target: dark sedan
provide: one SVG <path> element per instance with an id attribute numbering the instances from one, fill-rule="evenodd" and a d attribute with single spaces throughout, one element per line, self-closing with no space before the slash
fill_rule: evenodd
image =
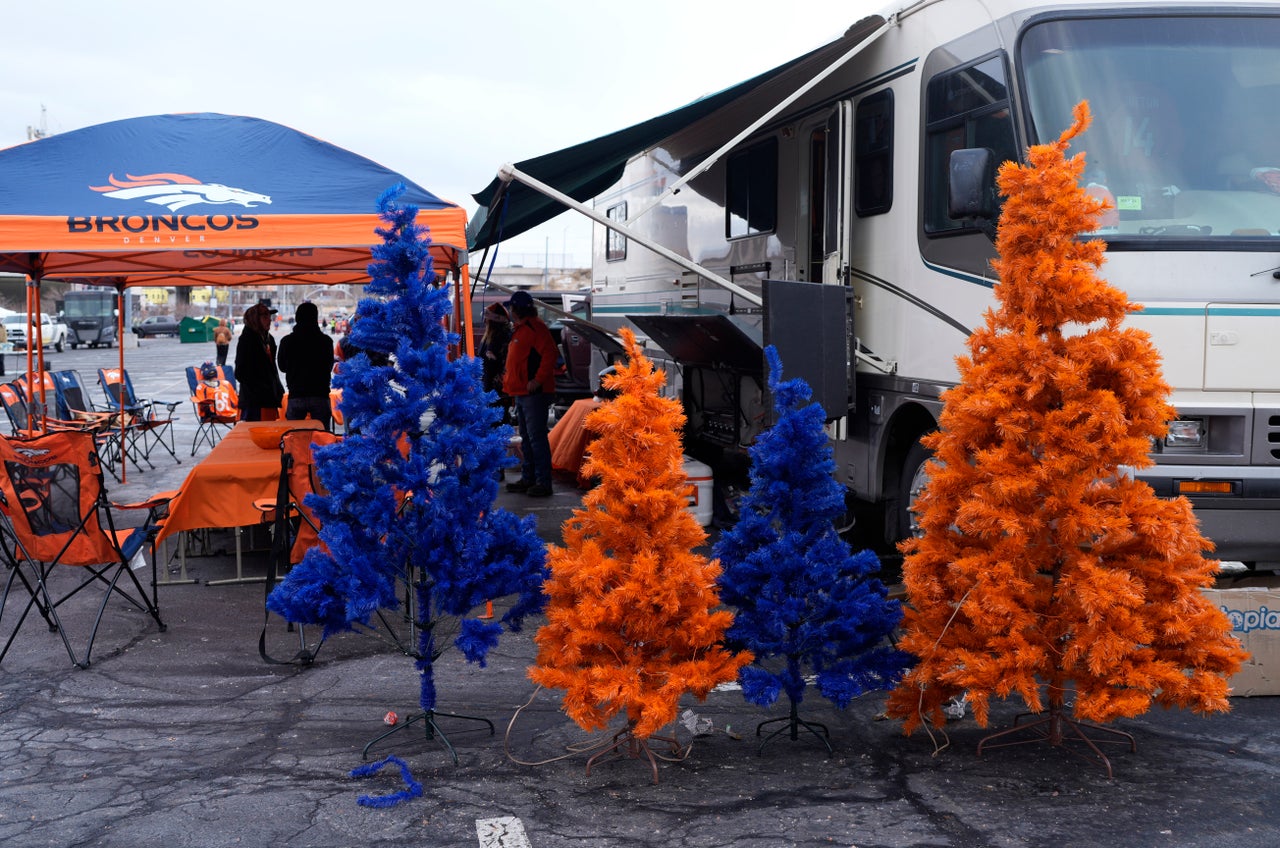
<path id="1" fill-rule="evenodd" d="M 178 336 L 180 328 L 178 319 L 173 316 L 152 316 L 133 326 L 133 332 L 140 338 L 163 336 Z"/>

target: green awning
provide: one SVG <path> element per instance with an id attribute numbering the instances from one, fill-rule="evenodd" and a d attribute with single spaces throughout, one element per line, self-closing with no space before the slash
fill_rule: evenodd
<path id="1" fill-rule="evenodd" d="M 796 85 L 880 28 L 885 19 L 874 15 L 853 25 L 840 39 L 750 79 L 672 111 L 602 137 L 517 163 L 514 167 L 582 203 L 604 192 L 621 178 L 626 162 L 665 138 L 706 117 L 765 84 L 794 73 Z M 505 186 L 498 177 L 472 197 L 480 204 L 468 227 L 469 249 L 477 251 L 530 230 L 566 211 L 566 206 L 516 181 Z"/>

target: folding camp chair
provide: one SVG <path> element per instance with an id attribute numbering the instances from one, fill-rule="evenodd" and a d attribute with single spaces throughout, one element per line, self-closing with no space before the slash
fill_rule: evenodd
<path id="1" fill-rule="evenodd" d="M 10 423 L 10 432 L 13 437 L 25 437 L 33 434 L 30 418 L 30 411 L 21 388 L 11 383 L 0 385 L 0 404 L 3 408 Z"/>
<path id="2" fill-rule="evenodd" d="M 227 406 L 220 408 L 217 402 L 200 396 L 201 377 L 200 372 L 202 366 L 188 366 L 185 371 L 190 391 L 190 399 L 199 426 L 192 442 L 191 455 L 194 456 L 200 446 L 206 444 L 211 450 L 226 432 L 230 431 L 239 420 L 238 409 Z M 231 366 L 214 366 L 218 373 L 218 379 L 226 382 L 235 390 L 234 372 Z"/>
<path id="3" fill-rule="evenodd" d="M 0 508 L 5 513 L 4 546 L 11 570 L 0 603 L 0 617 L 17 618 L 0 654 L 3 659 L 33 607 L 61 637 L 73 664 L 88 668 L 97 633 L 112 596 L 120 598 L 152 617 L 161 631 L 166 628 L 159 615 L 154 538 L 170 492 L 139 504 L 109 504 L 92 434 L 78 431 L 61 431 L 23 440 L 0 439 Z M 78 659 L 62 620 L 61 609 L 83 593 L 87 596 L 97 589 L 103 592 L 82 658 Z M 147 509 L 147 519 L 137 528 L 116 530 L 113 509 Z M 146 547 L 151 547 L 151 593 L 149 597 L 130 564 Z M 9 598 L 20 585 L 29 597 L 20 612 L 9 610 Z M 74 571 L 78 576 L 69 584 L 66 578 Z"/>
<path id="4" fill-rule="evenodd" d="M 0 401 L 10 422 L 14 438 L 26 439 L 49 432 L 68 431 L 81 431 L 93 434 L 100 459 L 109 472 L 118 479 L 114 467 L 119 455 L 119 439 L 105 428 L 109 422 L 101 419 L 89 419 L 75 420 L 65 411 L 60 411 L 61 402 L 51 377 L 45 373 L 46 382 L 45 403 L 53 402 L 51 413 L 44 416 L 43 427 L 36 417 L 36 411 L 39 407 L 38 398 L 33 401 L 31 390 L 24 375 L 12 383 L 0 385 Z"/>
<path id="5" fill-rule="evenodd" d="M 114 476 L 114 466 L 120 459 L 122 453 L 121 445 L 129 443 L 131 438 L 136 438 L 137 426 L 130 415 L 96 409 L 78 372 L 73 370 L 61 370 L 48 373 L 56 391 L 56 412 L 60 422 L 73 423 L 96 434 L 100 457 Z M 68 429 L 59 422 L 55 429 Z M 122 417 L 124 426 L 122 435 Z"/>
<path id="6" fill-rule="evenodd" d="M 274 539 L 266 577 L 266 593 L 268 597 L 280 578 L 301 561 L 309 549 L 323 544 L 319 537 L 320 523 L 306 500 L 309 494 L 325 495 L 326 491 L 316 472 L 313 449 L 340 442 L 343 436 L 316 429 L 285 430 L 281 438 L 281 474 L 276 498 L 256 500 L 255 506 L 263 515 L 263 520 L 272 523 Z M 353 624 L 352 629 L 380 639 L 400 653 L 417 658 L 418 629 L 421 625 L 417 616 L 412 574 L 406 573 L 398 577 L 404 591 L 403 608 L 393 615 L 383 610 L 374 611 L 378 625 L 365 626 Z M 323 637 L 314 645 L 307 644 L 304 626 L 291 624 L 289 629 L 298 628 L 300 648 L 291 660 L 281 661 L 269 655 L 266 644 L 271 613 L 267 612 L 259 644 L 261 657 L 270 663 L 293 662 L 308 664 L 313 662 L 323 642 Z M 400 500 L 398 511 L 412 507 L 412 498 L 406 494 Z"/>
<path id="7" fill-rule="evenodd" d="M 307 550 L 319 544 L 319 523 L 310 506 L 304 502 L 308 494 L 324 494 L 325 490 L 316 475 L 313 449 L 336 443 L 341 437 L 323 430 L 311 429 L 286 430 L 281 437 L 281 470 L 276 498 L 257 500 L 254 506 L 263 513 L 264 520 L 274 524 L 272 554 L 266 577 L 266 592 L 268 596 L 282 575 L 305 556 Z M 323 642 L 323 636 L 313 647 L 307 644 L 304 626 L 296 625 L 301 646 L 292 661 L 308 664 L 313 661 Z M 269 656 L 266 644 L 270 612 L 260 637 L 260 655 L 268 662 L 282 662 Z"/>
<path id="8" fill-rule="evenodd" d="M 107 398 L 109 412 L 122 412 L 128 416 L 126 430 L 127 447 L 154 469 L 150 454 L 157 446 L 164 448 L 179 465 L 181 461 L 176 455 L 173 432 L 174 410 L 182 402 L 137 397 L 128 370 L 117 368 L 107 368 L 98 370 L 98 380 Z"/>
<path id="9" fill-rule="evenodd" d="M 49 377 L 55 388 L 58 417 L 64 420 L 81 421 L 95 426 L 119 422 L 119 417 L 113 413 L 103 410 L 98 410 L 91 400 L 78 371 L 72 370 L 49 371 Z"/>

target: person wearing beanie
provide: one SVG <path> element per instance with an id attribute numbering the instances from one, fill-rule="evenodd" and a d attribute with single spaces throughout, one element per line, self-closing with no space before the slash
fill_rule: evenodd
<path id="1" fill-rule="evenodd" d="M 276 420 L 283 390 L 275 363 L 276 343 L 270 331 L 272 315 L 277 312 L 263 301 L 247 308 L 244 314 L 244 325 L 236 347 L 234 367 L 239 388 L 240 416 L 243 421 Z"/>
<path id="2" fill-rule="evenodd" d="M 314 303 L 306 301 L 297 306 L 293 330 L 281 340 L 276 360 L 285 377 L 288 394 L 288 403 L 284 414 L 287 420 L 301 420 L 309 417 L 320 422 L 324 429 L 330 430 L 332 418 L 330 395 L 330 380 L 334 363 L 334 341 L 319 327 L 318 310 Z"/>
<path id="3" fill-rule="evenodd" d="M 553 494 L 551 453 L 548 430 L 548 413 L 555 394 L 555 380 L 554 371 L 557 355 L 555 342 L 548 327 L 541 321 L 532 296 L 526 291 L 515 292 L 507 304 L 515 322 L 508 348 L 503 380 L 503 392 L 515 400 L 522 453 L 522 473 L 520 479 L 507 485 L 507 491 L 523 493 L 530 497 L 548 497 Z"/>

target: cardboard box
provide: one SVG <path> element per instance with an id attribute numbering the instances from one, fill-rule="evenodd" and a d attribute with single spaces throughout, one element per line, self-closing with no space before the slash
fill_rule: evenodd
<path id="1" fill-rule="evenodd" d="M 1251 655 L 1237 674 L 1229 680 L 1233 696 L 1280 695 L 1280 577 L 1271 576 L 1265 577 L 1257 576 L 1232 580 L 1222 579 L 1216 588 L 1203 590 L 1212 603 L 1224 612 L 1232 623 L 1233 633 Z"/>

